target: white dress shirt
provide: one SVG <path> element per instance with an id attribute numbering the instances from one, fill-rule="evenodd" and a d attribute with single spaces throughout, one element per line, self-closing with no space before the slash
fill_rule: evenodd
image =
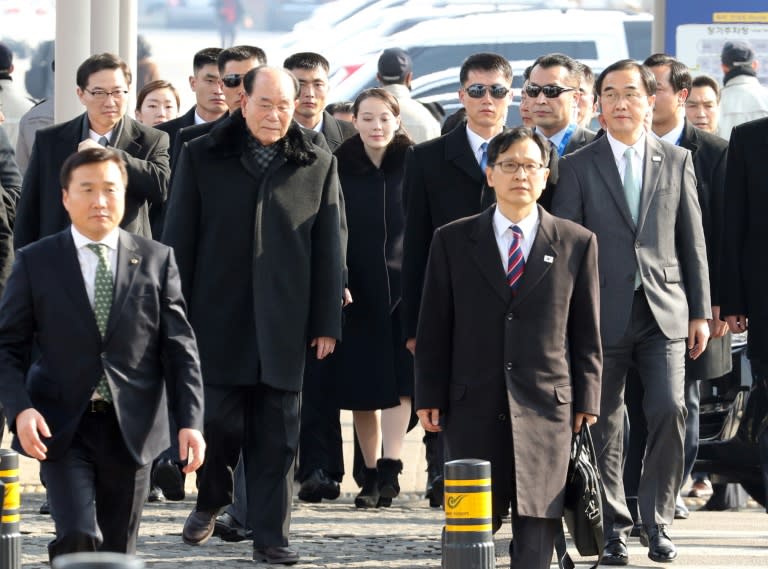
<path id="1" fill-rule="evenodd" d="M 665 134 L 660 136 L 652 131 L 651 132 L 657 139 L 661 140 L 673 145 L 678 145 L 678 141 L 681 139 L 684 128 L 684 121 L 681 120 L 679 125 L 674 128 L 670 131 Z"/>
<path id="2" fill-rule="evenodd" d="M 96 253 L 86 246 L 93 243 L 103 244 L 107 246 L 109 251 L 108 260 L 114 283 L 116 272 L 118 250 L 119 232 L 117 228 L 100 241 L 93 241 L 83 235 L 73 226 L 71 226 L 71 231 L 77 253 L 86 292 L 92 308 L 94 306 L 95 288 L 95 279 L 99 258 Z"/>
<path id="3" fill-rule="evenodd" d="M 494 232 L 502 263 L 505 274 L 507 270 L 509 248 L 513 237 L 511 226 L 516 225 L 522 234 L 521 248 L 526 263 L 534 241 L 539 223 L 539 216 L 538 207 L 534 207 L 531 213 L 516 224 L 503 215 L 497 206 L 493 216 L 493 224 Z"/>
<path id="4" fill-rule="evenodd" d="M 480 147 L 484 143 L 490 143 L 491 139 L 485 140 L 479 135 L 473 131 L 467 125 L 466 130 L 469 144 L 474 154 L 479 166 L 481 164 L 483 151 Z"/>
<path id="5" fill-rule="evenodd" d="M 633 172 L 642 190 L 643 178 L 643 164 L 645 149 L 645 133 L 631 146 L 634 151 L 632 154 Z M 605 132 L 607 137 L 623 184 L 626 167 L 626 160 L 624 156 L 625 151 L 629 146 L 617 140 L 609 132 Z"/>

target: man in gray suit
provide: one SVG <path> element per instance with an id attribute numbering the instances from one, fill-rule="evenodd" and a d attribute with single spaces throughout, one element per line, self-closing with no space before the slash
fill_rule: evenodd
<path id="1" fill-rule="evenodd" d="M 604 356 L 601 402 L 602 420 L 595 430 L 596 446 L 606 489 L 604 565 L 628 565 L 626 542 L 632 523 L 624 495 L 622 476 L 625 375 L 630 367 L 636 367 L 644 391 L 643 408 L 648 428 L 648 439 L 638 493 L 640 515 L 644 523 L 640 541 L 649 548 L 648 556 L 656 562 L 670 562 L 678 555 L 665 527 L 673 520 L 675 498 L 681 482 L 686 411 L 683 398 L 685 349 L 694 360 L 706 349 L 711 309 L 705 241 L 690 152 L 647 136 L 644 123 L 655 102 L 656 79 L 649 69 L 631 60 L 623 60 L 606 67 L 596 83 L 607 135 L 562 160 L 553 213 L 578 222 L 597 234 L 600 251 L 601 328 Z"/>

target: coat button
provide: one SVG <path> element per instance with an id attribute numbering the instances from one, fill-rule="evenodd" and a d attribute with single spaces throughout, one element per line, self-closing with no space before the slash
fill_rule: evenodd
<path id="1" fill-rule="evenodd" d="M 506 315 L 506 319 L 509 321 L 515 320 L 514 319 L 514 314 L 510 313 Z"/>
<path id="2" fill-rule="evenodd" d="M 510 371 L 513 369 L 513 365 L 511 362 L 507 362 L 505 365 L 505 369 L 509 371 Z"/>
<path id="3" fill-rule="evenodd" d="M 498 415 L 498 420 L 500 421 L 504 421 L 506 419 L 506 415 L 503 413 L 502 413 Z"/>
<path id="4" fill-rule="evenodd" d="M 106 352 L 102 352 L 100 355 L 100 356 L 102 359 L 106 359 L 107 355 L 107 353 Z"/>
<path id="5" fill-rule="evenodd" d="M 641 243 L 640 241 L 636 241 L 635 244 L 635 248 L 638 249 L 641 247 Z"/>

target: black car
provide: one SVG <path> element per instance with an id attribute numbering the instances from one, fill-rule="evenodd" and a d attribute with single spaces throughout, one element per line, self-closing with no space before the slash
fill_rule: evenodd
<path id="1" fill-rule="evenodd" d="M 694 471 L 709 473 L 715 482 L 738 483 L 759 503 L 765 507 L 768 470 L 768 464 L 761 465 L 759 445 L 763 445 L 763 455 L 768 458 L 768 390 L 766 385 L 754 385 L 746 348 L 746 334 L 733 335 L 732 347 L 733 371 L 718 379 L 701 381 L 700 422 L 699 449 Z"/>

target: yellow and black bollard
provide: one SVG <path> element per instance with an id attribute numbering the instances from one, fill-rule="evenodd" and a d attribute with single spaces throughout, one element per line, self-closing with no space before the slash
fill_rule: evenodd
<path id="1" fill-rule="evenodd" d="M 495 556 L 492 527 L 491 465 L 489 461 L 474 459 L 463 459 L 445 463 L 444 469 L 445 489 L 444 503 L 446 523 L 444 533 L 442 555 L 442 569 L 495 569 Z"/>
<path id="2" fill-rule="evenodd" d="M 0 450 L 0 491 L 3 497 L 2 506 L 2 512 L 0 516 L 0 569 L 20 569 L 22 565 L 21 554 L 20 511 L 19 464 L 18 454 L 11 450 Z"/>
<path id="3" fill-rule="evenodd" d="M 53 559 L 52 569 L 143 569 L 145 566 L 143 561 L 136 556 L 121 553 L 105 552 L 83 552 L 81 553 L 73 553 L 61 555 Z"/>

